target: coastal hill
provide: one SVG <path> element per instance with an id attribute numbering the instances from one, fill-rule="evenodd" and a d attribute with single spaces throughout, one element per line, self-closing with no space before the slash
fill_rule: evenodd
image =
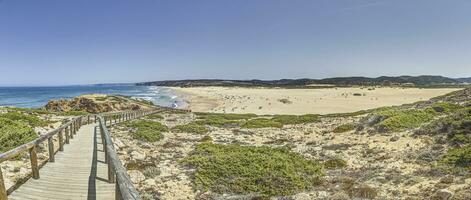
<path id="1" fill-rule="evenodd" d="M 216 86 L 231 86 L 248 87 L 252 86 L 261 87 L 316 87 L 316 84 L 325 84 L 338 86 L 361 85 L 382 85 L 386 86 L 391 85 L 414 86 L 436 86 L 463 85 L 471 83 L 471 78 L 452 78 L 441 76 L 432 76 L 424 75 L 422 76 L 383 76 L 375 78 L 365 77 L 338 77 L 322 79 L 291 79 L 269 80 L 235 80 L 213 79 L 176 80 L 157 81 L 137 83 L 136 85 L 145 86 L 158 86 L 181 87 L 193 87 Z"/>

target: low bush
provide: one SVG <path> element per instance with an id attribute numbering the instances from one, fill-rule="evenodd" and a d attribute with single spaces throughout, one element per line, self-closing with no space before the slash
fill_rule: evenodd
<path id="1" fill-rule="evenodd" d="M 305 114 L 307 115 L 298 115 L 300 116 L 294 115 L 277 115 L 272 118 L 273 121 L 278 122 L 284 125 L 293 124 L 301 124 L 317 122 L 319 121 L 319 115 L 309 114 Z"/>
<path id="2" fill-rule="evenodd" d="M 237 144 L 226 145 L 207 143 L 202 143 L 197 146 L 194 152 L 184 159 L 184 163 L 196 168 L 193 180 L 196 188 L 205 191 L 210 191 L 221 194 L 238 194 L 257 193 L 266 196 L 280 196 L 291 195 L 297 192 L 309 189 L 320 183 L 323 174 L 322 165 L 316 161 L 308 160 L 296 153 L 291 152 L 287 149 L 263 147 L 242 146 Z"/>
<path id="3" fill-rule="evenodd" d="M 456 167 L 467 167 L 467 168 L 471 167 L 471 145 L 467 145 L 467 146 L 450 149 L 443 157 L 440 161 L 441 164 L 443 164 Z"/>
<path id="4" fill-rule="evenodd" d="M 275 121 L 271 119 L 262 118 L 258 118 L 256 119 L 252 119 L 248 121 L 244 124 L 241 126 L 244 128 L 268 128 L 266 127 L 282 128 L 283 126 L 283 124 L 279 122 Z"/>
<path id="5" fill-rule="evenodd" d="M 206 125 L 218 127 L 232 127 L 239 126 L 244 123 L 242 122 L 244 121 L 234 120 L 230 120 L 222 118 L 207 118 L 209 119 L 198 120 L 194 122 L 200 125 Z"/>
<path id="6" fill-rule="evenodd" d="M 347 161 L 344 160 L 339 158 L 332 158 L 334 159 L 330 159 L 324 162 L 324 167 L 327 169 L 334 169 L 345 168 L 347 165 Z"/>
<path id="7" fill-rule="evenodd" d="M 64 116 L 79 116 L 88 115 L 89 113 L 85 111 L 67 111 L 63 112 L 59 112 L 58 114 Z"/>
<path id="8" fill-rule="evenodd" d="M 198 119 L 216 119 L 235 120 L 245 120 L 257 117 L 257 115 L 253 114 L 241 114 L 223 113 L 196 113 Z"/>
<path id="9" fill-rule="evenodd" d="M 444 102 L 439 102 L 432 104 L 430 107 L 435 111 L 441 113 L 448 113 L 453 112 L 462 108 L 464 107 L 462 106 L 457 104 Z"/>
<path id="10" fill-rule="evenodd" d="M 433 120 L 437 113 L 431 109 L 422 109 L 424 110 L 416 109 L 410 109 L 404 110 L 392 108 L 393 109 L 388 109 L 375 113 L 375 115 L 384 116 L 386 119 L 377 124 L 376 127 L 381 130 L 386 132 L 391 131 L 401 131 L 407 129 L 420 127 L 423 124 L 429 122 Z"/>
<path id="11" fill-rule="evenodd" d="M 337 127 L 332 131 L 335 133 L 342 133 L 350 131 L 355 129 L 356 127 L 356 125 L 352 123 L 346 123 L 348 124 L 343 124 Z"/>
<path id="12" fill-rule="evenodd" d="M 151 121 L 145 120 L 134 120 L 136 121 L 131 121 L 124 123 L 125 126 L 136 129 L 136 130 L 132 131 L 132 136 L 137 139 L 139 139 L 150 142 L 155 142 L 163 138 L 162 132 L 166 132 L 170 130 L 164 125 L 158 122 Z"/>
<path id="13" fill-rule="evenodd" d="M 146 116 L 147 119 L 164 119 L 164 117 L 159 114 L 154 114 Z"/>
<path id="14" fill-rule="evenodd" d="M 19 112 L 7 112 L 9 113 L 0 114 L 0 118 L 4 118 L 9 119 L 15 121 L 23 122 L 33 127 L 39 127 L 46 126 L 50 123 L 48 121 L 41 119 L 37 116 L 35 115 L 27 114 Z"/>
<path id="15" fill-rule="evenodd" d="M 208 133 L 209 131 L 205 126 L 200 124 L 194 123 L 190 123 L 188 124 L 182 125 L 178 125 L 172 128 L 172 131 L 181 132 L 193 133 L 202 134 Z"/>
<path id="16" fill-rule="evenodd" d="M 32 128 L 27 124 L 21 121 L 16 121 L 4 118 L 0 118 L 0 153 L 10 150 L 20 145 L 24 144 L 33 140 L 38 137 Z"/>

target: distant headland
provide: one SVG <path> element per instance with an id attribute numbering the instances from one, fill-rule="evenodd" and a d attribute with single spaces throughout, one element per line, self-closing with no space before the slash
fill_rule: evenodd
<path id="1" fill-rule="evenodd" d="M 307 78 L 299 79 L 260 80 L 255 79 L 251 80 L 237 80 L 215 79 L 168 80 L 162 81 L 143 82 L 135 84 L 141 86 L 157 86 L 180 87 L 193 87 L 216 86 L 222 86 L 229 87 L 233 86 L 244 87 L 249 87 L 253 86 L 258 87 L 292 87 L 299 88 L 320 87 L 339 86 L 345 86 L 358 85 L 369 86 L 373 85 L 392 86 L 442 87 L 452 87 L 469 85 L 471 82 L 471 78 L 452 78 L 441 76 L 421 75 L 423 76 L 382 76 L 374 78 L 357 76 L 359 77 L 339 77 L 320 79 L 311 79 Z"/>

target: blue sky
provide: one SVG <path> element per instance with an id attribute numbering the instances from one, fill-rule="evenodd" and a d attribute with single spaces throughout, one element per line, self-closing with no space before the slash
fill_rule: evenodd
<path id="1" fill-rule="evenodd" d="M 58 85 L 117 82 L 134 82 L 158 80 L 198 78 L 252 79 L 307 78 L 319 78 L 337 76 L 413 75 L 426 74 L 465 77 L 471 76 L 471 1 L 467 0 L 194 0 L 39 0 L 0 0 L 0 85 Z"/>

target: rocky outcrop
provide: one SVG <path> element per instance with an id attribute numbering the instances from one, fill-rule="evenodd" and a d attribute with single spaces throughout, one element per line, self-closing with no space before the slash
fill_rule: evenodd
<path id="1" fill-rule="evenodd" d="M 145 109 L 153 107 L 151 103 L 133 99 L 126 97 L 121 96 L 101 95 L 82 95 L 69 100 L 65 99 L 57 100 L 53 100 L 49 101 L 45 108 L 46 110 L 51 111 L 57 112 L 78 111 L 83 111 L 91 113 L 96 113 L 117 111 L 128 110 L 134 110 Z"/>

